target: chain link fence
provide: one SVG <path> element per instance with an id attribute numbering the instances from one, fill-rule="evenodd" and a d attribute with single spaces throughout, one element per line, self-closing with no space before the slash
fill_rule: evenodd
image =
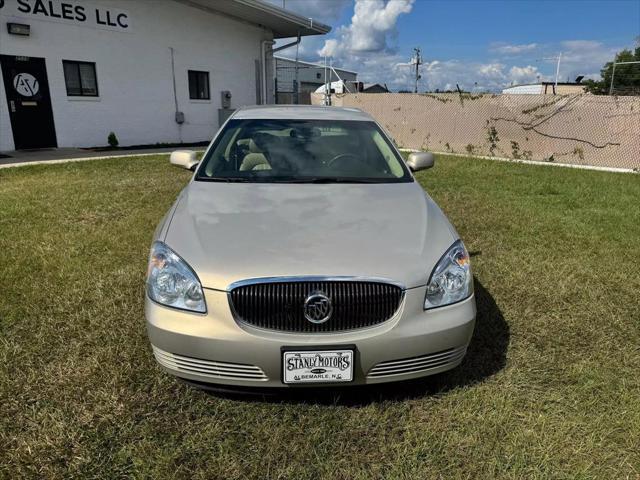
<path id="1" fill-rule="evenodd" d="M 400 147 L 461 154 L 488 156 L 640 170 L 640 96 L 558 95 L 390 94 L 347 94 L 334 96 L 334 105 L 356 107 L 368 112 L 384 126 Z M 322 102 L 320 96 L 314 96 L 314 103 Z"/>
<path id="2" fill-rule="evenodd" d="M 640 95 L 640 61 L 633 62 L 628 62 L 616 63 L 610 83 L 608 86 L 610 95 L 626 96 L 636 96 Z"/>
<path id="3" fill-rule="evenodd" d="M 311 93 L 324 83 L 321 78 L 316 82 L 305 81 L 309 73 L 318 69 L 318 67 L 313 67 L 302 64 L 298 64 L 297 69 L 293 62 L 276 58 L 275 60 L 276 66 L 276 104 L 311 104 Z"/>

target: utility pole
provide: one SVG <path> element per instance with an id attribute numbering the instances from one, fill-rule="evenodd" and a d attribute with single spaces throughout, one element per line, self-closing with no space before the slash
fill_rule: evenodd
<path id="1" fill-rule="evenodd" d="M 560 67 L 561 60 L 562 56 L 562 52 L 560 52 L 558 56 L 557 66 L 555 80 L 555 90 L 557 91 L 558 80 Z"/>
<path id="2" fill-rule="evenodd" d="M 418 93 L 418 83 L 421 78 L 420 71 L 420 66 L 424 63 L 421 54 L 421 50 L 420 46 L 413 49 L 414 55 L 408 63 L 399 63 L 395 65 L 398 67 L 415 67 L 415 78 L 414 93 Z"/>
<path id="3" fill-rule="evenodd" d="M 418 93 L 418 81 L 420 80 L 421 76 L 419 72 L 420 65 L 423 63 L 421 55 L 421 51 L 420 47 L 415 47 L 414 50 L 415 58 L 414 56 L 415 72 L 415 84 L 414 93 Z"/>

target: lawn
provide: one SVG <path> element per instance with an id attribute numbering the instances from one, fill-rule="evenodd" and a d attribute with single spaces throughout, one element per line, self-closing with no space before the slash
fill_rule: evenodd
<path id="1" fill-rule="evenodd" d="M 438 158 L 435 169 L 418 174 L 419 180 L 452 220 L 473 256 L 479 312 L 476 333 L 463 366 L 436 378 L 383 388 L 273 399 L 220 396 L 198 391 L 166 375 L 154 363 L 146 337 L 143 316 L 143 283 L 149 244 L 154 227 L 191 175 L 158 156 L 0 170 L 0 478 L 289 478 L 302 479 L 435 478 L 639 478 L 640 467 L 640 176 L 446 157 Z"/>

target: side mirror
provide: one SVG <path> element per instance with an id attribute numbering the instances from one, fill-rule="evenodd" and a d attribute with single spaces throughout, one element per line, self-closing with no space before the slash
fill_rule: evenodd
<path id="1" fill-rule="evenodd" d="M 433 167 L 435 160 L 433 154 L 429 152 L 415 152 L 410 154 L 406 162 L 410 169 L 414 172 L 427 169 Z"/>
<path id="2" fill-rule="evenodd" d="M 187 150 L 179 150 L 171 153 L 170 158 L 170 163 L 177 166 L 190 170 L 195 170 L 195 168 L 199 162 L 195 151 Z"/>

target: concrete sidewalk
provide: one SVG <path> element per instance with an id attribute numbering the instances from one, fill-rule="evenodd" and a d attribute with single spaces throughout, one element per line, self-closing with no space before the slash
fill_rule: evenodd
<path id="1" fill-rule="evenodd" d="M 10 167 L 33 164 L 62 163 L 72 161 L 94 160 L 106 158 L 113 158 L 135 156 L 145 156 L 157 154 L 168 154 L 176 150 L 182 149 L 199 151 L 204 151 L 204 147 L 200 146 L 196 147 L 153 148 L 145 149 L 134 149 L 130 150 L 124 149 L 119 150 L 95 151 L 76 148 L 65 148 L 15 151 L 7 152 L 0 152 L 3 155 L 8 155 L 8 158 L 0 158 L 0 168 Z"/>

